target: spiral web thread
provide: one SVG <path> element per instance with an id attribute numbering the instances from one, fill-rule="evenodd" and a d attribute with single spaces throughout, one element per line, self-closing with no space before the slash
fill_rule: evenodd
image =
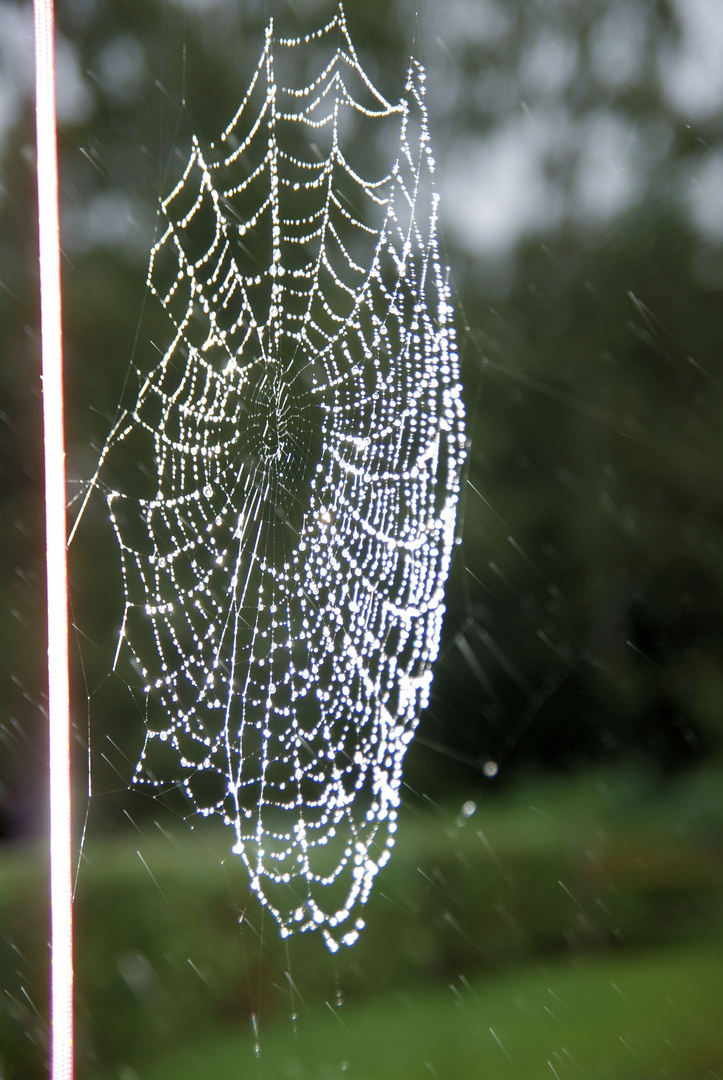
<path id="1" fill-rule="evenodd" d="M 236 831 L 234 849 L 248 868 L 252 888 L 278 922 L 282 934 L 319 929 L 331 950 L 353 943 L 364 924 L 359 913 L 394 843 L 404 756 L 427 698 L 439 643 L 465 447 L 462 405 L 450 297 L 436 242 L 437 207 L 421 65 L 411 60 L 402 99 L 389 105 L 359 64 L 341 9 L 324 29 L 301 39 L 274 39 L 272 23 L 246 98 L 222 135 L 205 154 L 195 136 L 182 179 L 161 205 L 165 230 L 151 252 L 147 283 L 172 323 L 172 338 L 159 363 L 138 372 L 139 395 L 111 433 L 100 462 L 122 453 L 149 488 L 140 493 L 104 486 L 120 551 L 125 605 L 115 662 L 124 652 L 144 686 L 148 732 L 133 783 L 161 790 L 179 786 L 202 815 L 218 814 Z M 368 180 L 376 149 L 394 162 L 390 170 Z M 302 86 L 277 81 L 281 71 L 307 72 Z"/>

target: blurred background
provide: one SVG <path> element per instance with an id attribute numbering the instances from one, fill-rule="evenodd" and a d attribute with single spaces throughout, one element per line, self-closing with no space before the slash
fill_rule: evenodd
<path id="1" fill-rule="evenodd" d="M 361 63 L 390 100 L 400 96 L 411 51 L 425 63 L 446 262 L 450 265 L 471 440 L 458 551 L 447 593 L 448 611 L 430 704 L 407 756 L 399 843 L 376 885 L 359 945 L 332 958 L 315 938 L 285 942 L 257 906 L 223 829 L 126 789 L 143 739 L 143 718 L 124 680 L 111 671 L 122 607 L 117 553 L 102 499 L 91 501 L 71 551 L 76 813 L 79 857 L 76 894 L 77 1076 L 158 1080 L 166 1077 L 355 1078 L 587 1077 L 689 1080 L 723 1073 L 719 1004 L 723 991 L 723 360 L 723 4 L 713 0 L 346 0 L 348 23 Z M 336 6 L 320 0 L 63 0 L 57 12 L 69 500 L 92 475 L 140 348 L 160 318 L 146 307 L 146 272 L 159 198 L 181 174 L 194 130 L 203 144 L 216 137 L 236 111 L 258 60 L 270 16 L 281 36 L 304 34 L 327 22 Z M 2 573 L 0 615 L 0 1078 L 45 1076 L 47 1049 L 47 835 L 43 521 L 35 196 L 31 5 L 0 0 L 0 477 Z"/>

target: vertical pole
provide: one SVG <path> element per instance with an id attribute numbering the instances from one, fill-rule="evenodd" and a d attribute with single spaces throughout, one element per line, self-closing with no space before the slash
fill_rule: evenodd
<path id="1" fill-rule="evenodd" d="M 36 126 L 44 436 L 47 588 L 50 827 L 51 950 L 51 1080 L 72 1080 L 73 1064 L 72 869 L 70 776 L 70 717 L 69 708 L 65 453 L 64 444 L 60 264 L 55 89 L 53 0 L 34 0 L 36 73 Z"/>

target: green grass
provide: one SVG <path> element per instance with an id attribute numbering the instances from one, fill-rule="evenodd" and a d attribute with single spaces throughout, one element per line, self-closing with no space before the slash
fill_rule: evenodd
<path id="1" fill-rule="evenodd" d="M 388 1076 L 454 1078 L 536 1076 L 567 1078 L 616 1076 L 648 1080 L 666 1067 L 668 1080 L 691 1080 L 706 1068 L 677 1066 L 666 1037 L 685 1046 L 693 1031 L 660 1004 L 683 993 L 684 1006 L 711 1042 L 710 1002 L 723 997 L 702 942 L 723 936 L 723 871 L 718 849 L 723 817 L 720 777 L 702 773 L 664 789 L 623 771 L 553 783 L 531 782 L 496 799 L 483 800 L 473 815 L 462 814 L 463 795 L 442 809 L 405 810 L 393 859 L 381 874 L 365 912 L 367 927 L 354 947 L 332 957 L 315 934 L 281 940 L 273 920 L 259 909 L 240 861 L 230 855 L 228 830 L 208 821 L 181 830 L 165 817 L 140 818 L 138 830 L 86 842 L 75 902 L 77 1072 L 80 1080 L 102 1077 L 155 1080 L 151 1065 L 161 1053 L 183 1045 L 179 1076 L 306 1080 L 343 1076 L 381 1080 Z M 48 923 L 45 851 L 3 848 L 0 860 L 0 1076 L 9 1080 L 41 1080 L 46 1075 Z M 297 1003 L 298 1035 L 292 1034 L 289 972 L 308 1006 Z M 250 1031 L 252 1011 L 260 1016 L 261 1056 L 255 1059 Z M 622 999 L 609 991 L 614 981 L 635 1005 L 618 1013 Z M 681 950 L 657 961 L 648 949 L 674 945 Z M 335 1016 L 329 1008 L 339 988 L 347 1002 Z M 549 982 L 538 988 L 542 963 L 551 964 Z M 494 1030 L 520 1072 L 515 1072 L 489 1029 Z M 575 1014 L 554 1007 L 556 993 Z M 561 1047 L 581 1062 L 577 1072 Z"/>
<path id="2" fill-rule="evenodd" d="M 266 1024 L 260 1015 L 258 1058 L 250 1020 L 242 1030 L 217 1029 L 202 1039 L 178 1048 L 142 1070 L 142 1080 L 234 1080 L 247 1077 L 257 1080 L 404 1080 L 435 1078 L 442 1080 L 515 1080 L 589 1078 L 597 1080 L 644 1080 L 657 1076 L 680 1080 L 719 1076 L 723 1070 L 723 960 L 723 942 L 717 940 L 706 945 L 681 946 L 637 954 L 620 954 L 566 961 L 468 983 L 455 977 L 445 989 L 378 999 L 372 1002 L 333 1008 L 317 1002 L 307 1012 L 301 1005 L 296 1026 L 287 1018 Z"/>

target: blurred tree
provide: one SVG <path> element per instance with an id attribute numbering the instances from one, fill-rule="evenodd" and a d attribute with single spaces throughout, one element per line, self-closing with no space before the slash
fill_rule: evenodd
<path id="1" fill-rule="evenodd" d="M 450 592 L 445 648 L 433 686 L 433 701 L 410 759 L 409 784 L 437 790 L 460 779 L 483 781 L 485 761 L 559 768 L 638 753 L 670 769 L 720 750 L 723 733 L 721 435 L 720 291 L 723 286 L 723 92 L 713 44 L 723 38 L 723 22 L 716 6 L 645 0 L 549 0 L 539 3 L 456 0 L 421 5 L 348 0 L 348 20 L 363 63 L 389 96 L 399 95 L 406 56 L 413 48 L 426 64 L 448 256 L 456 289 L 472 442 L 462 544 Z M 225 124 L 243 95 L 271 14 L 281 35 L 313 30 L 333 9 L 332 3 L 66 0 L 59 11 L 62 105 L 61 147 L 69 470 L 78 483 L 88 480 L 123 393 L 135 347 L 147 350 L 160 332 L 160 314 L 143 301 L 157 195 L 168 191 L 186 160 L 191 129 L 208 141 Z M 6 833 L 34 828 L 43 785 L 43 565 L 32 131 L 28 86 L 18 78 L 2 82 L 7 123 L 0 128 L 0 323 L 4 358 L 0 370 L 3 596 L 0 641 L 4 702 L 0 767 Z M 70 554 L 79 663 L 74 684 L 80 756 L 91 724 L 96 792 L 123 787 L 142 739 L 142 712 L 120 678 L 109 674 L 121 604 L 113 541 L 100 506 L 92 506 Z M 28 39 L 27 7 L 0 0 L 0 66 L 13 74 L 12 43 Z"/>

